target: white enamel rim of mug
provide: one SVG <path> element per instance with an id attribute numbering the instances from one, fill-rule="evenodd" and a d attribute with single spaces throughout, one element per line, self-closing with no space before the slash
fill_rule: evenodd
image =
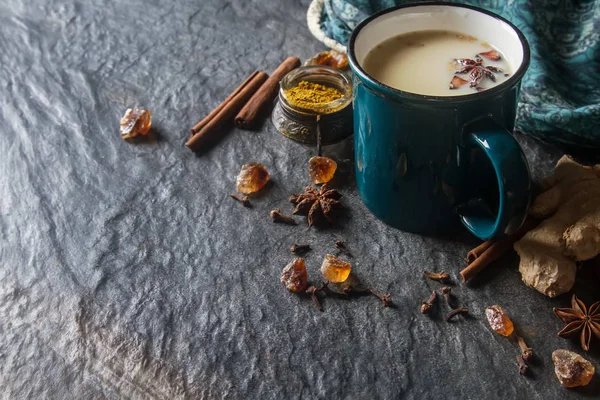
<path id="1" fill-rule="evenodd" d="M 530 50 L 528 42 L 520 30 L 507 20 L 491 12 L 473 6 L 443 2 L 426 2 L 424 3 L 410 3 L 384 10 L 364 20 L 355 28 L 349 41 L 348 50 L 349 61 L 358 76 L 376 86 L 381 86 L 400 95 L 417 99 L 451 102 L 471 100 L 472 98 L 495 94 L 516 84 L 526 72 L 530 61 Z M 389 86 L 370 76 L 361 66 L 367 55 L 375 46 L 388 39 L 404 33 L 425 30 L 442 30 L 455 31 L 476 37 L 480 40 L 490 42 L 502 51 L 513 73 L 511 77 L 502 83 L 487 90 L 466 95 L 442 96 L 424 95 L 403 91 Z"/>

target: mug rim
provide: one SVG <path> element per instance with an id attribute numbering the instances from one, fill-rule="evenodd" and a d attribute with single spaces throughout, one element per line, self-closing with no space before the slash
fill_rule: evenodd
<path id="1" fill-rule="evenodd" d="M 382 88 L 394 94 L 418 100 L 429 100 L 441 102 L 449 102 L 466 101 L 478 99 L 499 93 L 517 84 L 522 78 L 528 69 L 530 62 L 530 49 L 529 44 L 523 33 L 511 22 L 495 13 L 476 6 L 452 3 L 444 1 L 427 1 L 423 2 L 418 2 L 408 3 L 385 9 L 368 17 L 358 24 L 352 32 L 348 45 L 348 55 L 349 63 L 355 73 L 363 80 L 376 87 Z M 390 86 L 376 79 L 367 73 L 358 62 L 355 55 L 355 42 L 362 29 L 374 20 L 386 14 L 405 8 L 417 7 L 418 6 L 439 6 L 470 9 L 502 21 L 515 31 L 523 49 L 523 61 L 515 73 L 505 81 L 491 88 L 481 92 L 476 92 L 465 95 L 441 96 L 418 94 L 398 89 Z"/>

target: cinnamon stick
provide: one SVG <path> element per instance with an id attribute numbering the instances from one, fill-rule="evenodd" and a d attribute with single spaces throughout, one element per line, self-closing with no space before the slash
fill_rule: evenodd
<path id="1" fill-rule="evenodd" d="M 235 95 L 219 111 L 198 131 L 186 142 L 186 146 L 195 152 L 200 150 L 203 143 L 212 135 L 214 131 L 218 129 L 227 122 L 232 120 L 234 116 L 267 79 L 268 75 L 263 72 L 259 72 Z"/>
<path id="2" fill-rule="evenodd" d="M 301 60 L 297 57 L 287 57 L 276 69 L 269 78 L 252 97 L 237 115 L 234 120 L 237 127 L 244 129 L 249 129 L 254 126 L 261 111 L 266 104 L 271 103 L 278 92 L 279 88 L 279 83 L 286 74 L 301 65 Z"/>
<path id="3" fill-rule="evenodd" d="M 200 130 L 222 110 L 225 106 L 228 103 L 238 94 L 239 94 L 244 87 L 259 73 L 259 71 L 255 71 L 243 81 L 229 96 L 204 118 L 195 125 L 191 129 L 192 136 Z"/>
<path id="4" fill-rule="evenodd" d="M 493 241 L 488 240 L 483 242 L 478 246 L 470 251 L 467 255 L 467 264 L 469 265 L 479 257 L 492 245 Z"/>
<path id="5" fill-rule="evenodd" d="M 529 231 L 538 225 L 539 221 L 531 218 L 527 217 L 525 221 L 519 230 L 513 234 L 492 242 L 490 242 L 488 247 L 465 268 L 460 273 L 462 279 L 462 283 L 464 283 L 480 272 L 512 248 L 513 244 L 520 239 Z"/>

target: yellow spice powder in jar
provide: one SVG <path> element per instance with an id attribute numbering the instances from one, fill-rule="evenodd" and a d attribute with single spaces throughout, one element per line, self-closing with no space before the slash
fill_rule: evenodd
<path id="1" fill-rule="evenodd" d="M 340 91 L 332 87 L 308 81 L 300 81 L 298 85 L 284 91 L 285 97 L 290 104 L 296 107 L 317 111 L 323 111 L 330 103 L 343 97 L 345 95 Z M 328 110 L 328 112 L 332 112 L 336 110 Z"/>

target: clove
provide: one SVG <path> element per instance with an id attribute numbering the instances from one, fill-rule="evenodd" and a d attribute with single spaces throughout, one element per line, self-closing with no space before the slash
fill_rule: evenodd
<path id="1" fill-rule="evenodd" d="M 233 193 L 229 195 L 232 198 L 240 202 L 241 202 L 244 207 L 250 207 L 251 205 L 248 196 L 240 196 L 237 194 Z"/>
<path id="2" fill-rule="evenodd" d="M 322 289 L 320 289 L 314 286 L 309 286 L 311 287 L 307 288 L 305 292 L 311 296 L 313 302 L 318 310 L 322 312 L 323 310 L 322 306 L 316 294 L 316 293 Z"/>
<path id="3" fill-rule="evenodd" d="M 350 296 L 355 296 L 372 295 L 378 298 L 383 303 L 384 307 L 390 307 L 393 305 L 390 294 L 386 294 L 384 295 L 377 292 L 370 288 L 365 289 L 356 287 L 351 285 L 344 287 L 342 291 L 335 290 L 329 287 L 329 282 L 323 282 L 320 287 L 311 286 L 305 290 L 305 293 L 310 295 L 316 307 L 321 311 L 324 311 L 317 295 L 319 292 L 324 294 L 326 296 L 333 296 L 343 298 L 347 298 Z"/>
<path id="4" fill-rule="evenodd" d="M 527 345 L 522 337 L 518 336 L 517 337 L 517 341 L 521 350 L 521 355 L 524 360 L 527 361 L 531 360 L 533 356 L 533 349 L 527 346 Z"/>
<path id="5" fill-rule="evenodd" d="M 317 295 L 320 292 L 326 295 L 336 296 L 345 298 L 349 295 L 345 292 L 339 292 L 331 289 L 328 282 L 323 282 L 320 287 L 311 286 L 304 291 L 311 296 L 312 300 L 316 307 L 320 311 L 324 311 L 321 303 Z"/>
<path id="6" fill-rule="evenodd" d="M 427 301 L 423 301 L 420 310 L 420 312 L 424 314 L 428 313 L 433 306 L 437 298 L 437 294 L 435 290 L 434 290 L 431 295 Z"/>
<path id="7" fill-rule="evenodd" d="M 297 254 L 301 253 L 305 253 L 311 250 L 311 249 L 310 245 L 306 244 L 294 244 L 290 249 L 292 253 L 296 253 Z"/>
<path id="8" fill-rule="evenodd" d="M 393 304 L 391 299 L 391 295 L 389 294 L 385 294 L 385 295 L 375 292 L 373 289 L 369 288 L 367 290 L 373 295 L 376 297 L 383 303 L 384 307 L 389 307 Z"/>
<path id="9" fill-rule="evenodd" d="M 348 292 L 344 291 L 340 291 L 334 290 L 329 287 L 329 282 L 323 282 L 321 287 L 320 290 L 327 295 L 331 295 L 343 298 L 347 298 L 349 294 Z"/>
<path id="10" fill-rule="evenodd" d="M 453 298 L 450 287 L 443 287 L 441 290 L 444 297 L 446 301 L 450 308 L 454 308 L 453 302 Z"/>
<path id="11" fill-rule="evenodd" d="M 450 311 L 445 317 L 445 321 L 449 321 L 455 316 L 459 314 L 464 314 L 468 313 L 468 308 L 464 307 L 460 307 Z"/>
<path id="12" fill-rule="evenodd" d="M 520 375 L 526 375 L 528 371 L 528 367 L 525 360 L 524 356 L 521 354 L 517 356 L 516 355 L 516 359 L 519 370 Z"/>
<path id="13" fill-rule="evenodd" d="M 291 217 L 281 213 L 280 209 L 275 209 L 270 212 L 270 215 L 274 223 L 283 223 L 291 225 L 297 225 L 296 221 Z"/>
<path id="14" fill-rule="evenodd" d="M 352 254 L 347 247 L 344 241 L 340 240 L 336 240 L 335 245 L 338 250 L 342 253 L 351 258 L 353 258 L 353 256 Z"/>
<path id="15" fill-rule="evenodd" d="M 424 271 L 424 276 L 428 279 L 437 281 L 441 283 L 448 283 L 450 280 L 449 274 L 443 271 L 438 273 L 428 271 Z"/>
<path id="16" fill-rule="evenodd" d="M 377 292 L 371 288 L 362 288 L 352 285 L 348 285 L 343 288 L 343 292 L 349 295 L 353 295 L 360 296 L 369 294 L 374 296 L 380 300 L 383 303 L 384 307 L 391 307 L 393 304 L 390 294 L 381 294 Z"/>

